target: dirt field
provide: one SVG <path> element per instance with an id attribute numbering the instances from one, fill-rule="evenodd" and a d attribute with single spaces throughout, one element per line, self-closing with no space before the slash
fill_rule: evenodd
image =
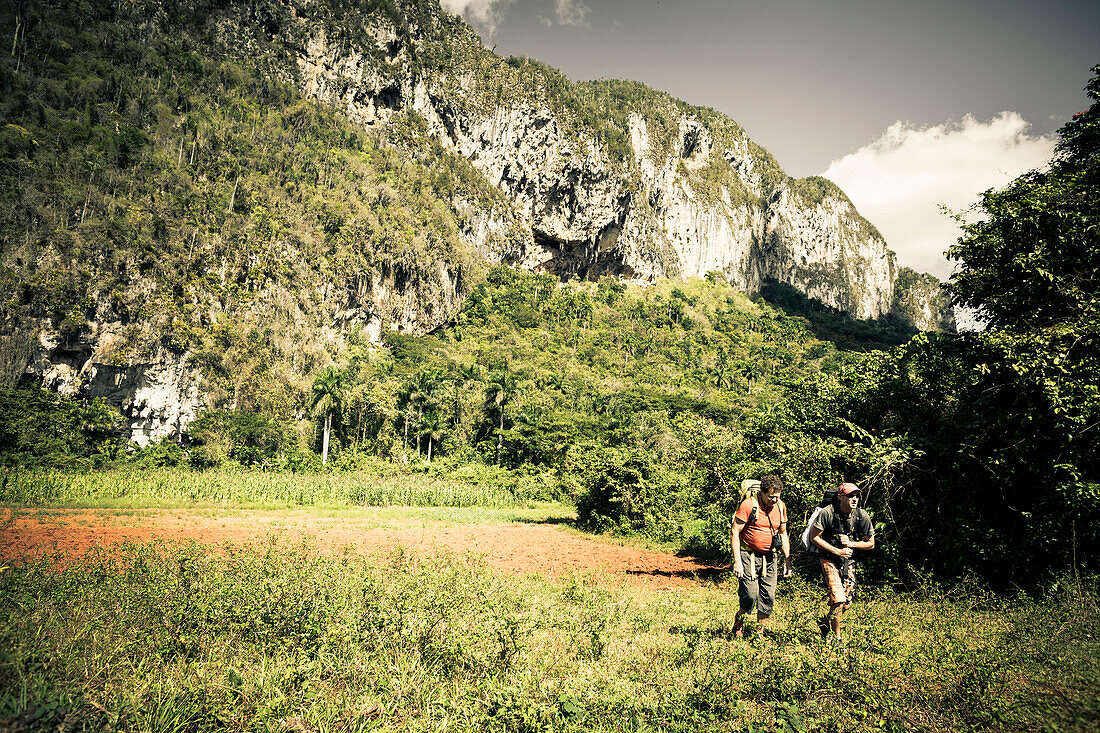
<path id="1" fill-rule="evenodd" d="M 4 510 L 0 511 L 0 559 L 8 562 L 55 550 L 81 553 L 92 547 L 108 547 L 126 541 L 146 542 L 156 539 L 210 544 L 263 542 L 272 537 L 291 542 L 307 539 L 326 552 L 340 552 L 346 547 L 363 554 L 384 554 L 400 546 L 415 554 L 474 553 L 492 567 L 514 574 L 542 573 L 554 576 L 574 572 L 596 575 L 606 582 L 640 585 L 653 589 L 681 587 L 722 578 L 720 569 L 670 554 L 618 545 L 608 541 L 587 538 L 550 523 L 460 524 L 424 521 L 418 526 L 378 526 L 377 518 L 329 517 L 303 512 L 234 510 L 226 514 L 187 510 L 143 510 L 124 513 L 94 510 Z"/>

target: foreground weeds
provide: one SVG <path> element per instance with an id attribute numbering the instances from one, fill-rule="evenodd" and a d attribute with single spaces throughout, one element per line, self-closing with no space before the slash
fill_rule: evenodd
<path id="1" fill-rule="evenodd" d="M 218 554 L 197 545 L 133 545 L 77 558 L 51 556 L 10 567 L 0 573 L 0 724 L 9 730 L 472 731 L 645 731 L 1088 730 L 1100 723 L 1100 633 L 1094 591 L 1055 587 L 1044 602 L 990 596 L 974 589 L 866 593 L 852 612 L 847 650 L 823 647 L 815 623 L 824 606 L 817 588 L 798 582 L 784 584 L 771 635 L 763 642 L 733 639 L 735 599 L 729 588 L 702 587 L 679 593 L 609 588 L 585 579 L 502 578 L 471 558 L 416 559 L 400 552 L 385 558 L 324 557 L 304 545 L 271 544 L 260 550 L 225 546 Z"/>

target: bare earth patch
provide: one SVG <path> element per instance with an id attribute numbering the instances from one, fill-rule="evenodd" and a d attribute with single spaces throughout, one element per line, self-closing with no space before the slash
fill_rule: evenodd
<path id="1" fill-rule="evenodd" d="M 186 510 L 143 510 L 127 513 L 93 510 L 4 510 L 0 511 L 0 560 L 17 561 L 47 552 L 59 551 L 80 554 L 94 547 L 107 548 L 125 541 L 146 542 L 158 539 L 217 545 L 225 543 L 242 544 L 264 541 L 271 536 L 289 543 L 307 539 L 323 551 L 336 554 L 347 548 L 365 555 L 388 553 L 400 547 L 414 554 L 469 553 L 483 558 L 490 567 L 514 574 L 540 573 L 555 576 L 572 573 L 593 574 L 605 582 L 630 584 L 656 589 L 681 587 L 719 578 L 720 570 L 689 558 L 587 538 L 547 523 L 524 523 L 456 525 L 425 520 L 415 527 L 378 527 L 375 520 L 352 517 L 328 517 L 302 512 L 235 510 L 225 514 Z"/>

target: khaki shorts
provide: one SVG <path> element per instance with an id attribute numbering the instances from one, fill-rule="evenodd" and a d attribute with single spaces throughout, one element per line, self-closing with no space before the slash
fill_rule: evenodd
<path id="1" fill-rule="evenodd" d="M 760 616 L 770 616 L 773 611 L 777 581 L 780 570 L 778 553 L 771 552 L 762 554 L 740 549 L 744 576 L 739 580 L 738 591 L 740 610 L 747 613 L 751 612 L 754 606 Z"/>
<path id="2" fill-rule="evenodd" d="M 825 587 L 827 591 L 830 604 L 842 604 L 846 610 L 852 603 L 856 581 L 854 567 L 849 566 L 848 578 L 841 580 L 839 566 L 824 558 L 819 558 L 823 575 Z"/>

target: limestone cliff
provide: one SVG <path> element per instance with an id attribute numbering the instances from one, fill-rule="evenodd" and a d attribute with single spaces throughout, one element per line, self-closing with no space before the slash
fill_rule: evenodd
<path id="1" fill-rule="evenodd" d="M 292 40 L 302 93 L 334 106 L 365 125 L 383 125 L 394 115 L 415 111 L 438 142 L 464 156 L 514 203 L 514 214 L 529 235 L 520 248 L 493 249 L 482 230 L 470 231 L 471 238 L 488 257 L 565 276 L 595 277 L 607 273 L 642 284 L 660 277 L 690 277 L 720 270 L 733 285 L 754 292 L 767 277 L 783 282 L 859 318 L 877 317 L 891 311 L 897 268 L 884 240 L 837 187 L 822 179 L 793 180 L 784 175 L 770 155 L 753 144 L 737 125 L 710 110 L 695 108 L 639 85 L 608 81 L 602 98 L 597 85 L 564 85 L 554 71 L 528 60 L 500 59 L 483 50 L 470 29 L 439 12 L 409 18 L 410 30 L 405 36 L 381 18 L 374 18 L 354 35 L 337 23 L 321 23 L 299 12 L 282 32 Z M 625 122 L 611 132 L 629 141 L 629 154 L 619 157 L 603 132 L 578 123 L 575 105 L 579 98 L 600 116 Z M 624 90 L 635 95 L 638 109 L 623 108 Z"/>
<path id="2" fill-rule="evenodd" d="M 921 330 L 930 331 L 954 331 L 957 325 L 955 315 L 948 296 L 944 292 L 938 279 L 931 275 L 914 271 L 908 268 L 900 268 L 895 284 L 892 312 L 906 322 Z"/>
<path id="3" fill-rule="evenodd" d="M 135 1 L 103 10 L 100 31 L 118 50 L 102 78 L 83 78 L 89 63 L 66 66 L 72 43 L 51 43 L 41 52 L 58 56 L 37 70 L 10 72 L 19 124 L 0 129 L 20 204 L 4 227 L 0 272 L 6 280 L 0 323 L 0 378 L 9 383 L 29 372 L 53 390 L 104 398 L 125 414 L 139 443 L 177 434 L 206 406 L 238 407 L 249 380 L 296 384 L 346 350 L 352 331 L 377 344 L 386 329 L 423 334 L 454 316 L 484 263 L 507 263 L 568 278 L 610 275 L 636 283 L 717 272 L 746 292 L 774 279 L 862 319 L 894 312 L 921 328 L 947 327 L 933 282 L 900 274 L 886 243 L 836 186 L 821 178 L 793 179 L 731 119 L 633 82 L 574 82 L 535 60 L 493 55 L 466 23 L 441 11 L 436 0 L 348 3 L 331 0 L 263 0 L 217 3 Z M 30 90 L 67 73 L 71 76 L 41 103 L 29 104 Z M 60 153 L 43 164 L 36 133 Z M 255 352 L 253 339 L 272 356 L 241 367 Z M 68 147 L 87 156 L 65 163 Z"/>

